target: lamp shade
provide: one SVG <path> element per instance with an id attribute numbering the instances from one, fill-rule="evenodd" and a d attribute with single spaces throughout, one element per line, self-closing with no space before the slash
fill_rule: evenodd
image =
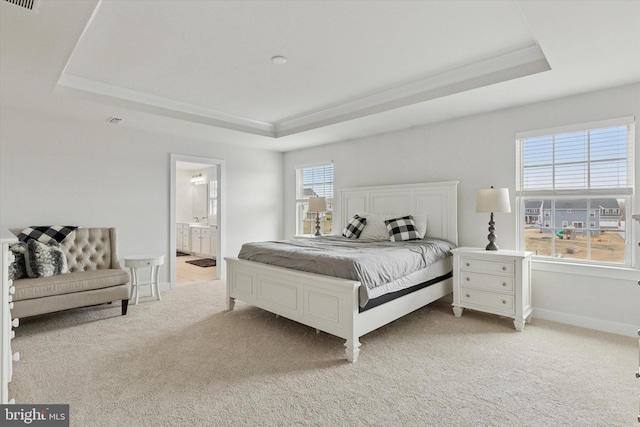
<path id="1" fill-rule="evenodd" d="M 324 197 L 310 197 L 309 200 L 309 212 L 326 212 L 327 210 L 326 198 Z"/>
<path id="2" fill-rule="evenodd" d="M 481 189 L 477 191 L 476 208 L 476 212 L 481 213 L 507 213 L 511 212 L 508 188 L 491 188 L 489 189 Z"/>

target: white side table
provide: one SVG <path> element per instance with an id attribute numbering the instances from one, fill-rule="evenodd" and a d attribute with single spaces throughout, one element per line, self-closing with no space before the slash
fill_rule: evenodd
<path id="1" fill-rule="evenodd" d="M 533 252 L 504 250 L 490 251 L 480 248 L 457 248 L 452 251 L 454 255 L 453 262 L 454 275 L 453 300 L 453 310 L 456 317 L 460 317 L 465 308 L 481 311 L 508 317 L 514 319 L 514 326 L 517 331 L 522 331 L 526 322 L 530 319 L 533 310 L 531 300 L 530 263 Z"/>
<path id="2" fill-rule="evenodd" d="M 159 301 L 161 298 L 159 288 L 159 282 L 158 277 L 160 265 L 164 264 L 164 255 L 159 256 L 151 255 L 124 256 L 124 262 L 125 266 L 130 268 L 132 281 L 131 294 L 130 298 L 132 299 L 135 293 L 135 303 L 137 306 L 139 299 L 139 288 L 142 286 L 149 286 L 151 291 L 151 297 L 156 296 Z M 138 268 L 150 268 L 150 280 L 146 281 L 140 281 L 138 275 Z"/>

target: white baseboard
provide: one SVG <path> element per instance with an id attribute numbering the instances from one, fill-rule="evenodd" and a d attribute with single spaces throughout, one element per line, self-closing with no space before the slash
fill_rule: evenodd
<path id="1" fill-rule="evenodd" d="M 638 337 L 638 329 L 640 329 L 640 325 L 633 325 L 614 322 L 598 319 L 541 309 L 534 308 L 532 317 L 541 319 L 548 320 L 580 327 L 631 337 Z"/>

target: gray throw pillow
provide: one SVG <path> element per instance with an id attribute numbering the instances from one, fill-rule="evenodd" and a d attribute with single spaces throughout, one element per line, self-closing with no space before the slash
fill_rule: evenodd
<path id="1" fill-rule="evenodd" d="M 59 274 L 68 273 L 68 266 L 65 254 L 57 242 L 51 240 L 47 245 L 36 240 L 29 240 L 26 244 L 25 264 L 27 273 L 30 278 L 48 277 Z"/>
<path id="2" fill-rule="evenodd" d="M 26 243 L 22 242 L 17 242 L 10 245 L 9 248 L 13 254 L 15 259 L 9 266 L 9 280 L 16 280 L 28 277 L 26 269 L 25 258 L 26 247 Z"/>

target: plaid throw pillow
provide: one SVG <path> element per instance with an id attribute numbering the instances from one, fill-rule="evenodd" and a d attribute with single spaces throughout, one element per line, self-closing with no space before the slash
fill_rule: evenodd
<path id="1" fill-rule="evenodd" d="M 24 229 L 18 236 L 19 241 L 26 242 L 33 239 L 47 244 L 51 239 L 59 243 L 63 241 L 69 234 L 78 228 L 77 226 L 32 226 Z"/>
<path id="2" fill-rule="evenodd" d="M 409 215 L 404 217 L 384 221 L 389 232 L 390 240 L 394 242 L 400 241 L 421 240 L 420 234 L 418 232 L 413 218 Z"/>
<path id="3" fill-rule="evenodd" d="M 350 220 L 348 224 L 343 231 L 343 236 L 349 238 L 357 239 L 360 235 L 366 224 L 366 218 L 361 217 L 357 215 L 353 215 L 355 216 Z"/>

